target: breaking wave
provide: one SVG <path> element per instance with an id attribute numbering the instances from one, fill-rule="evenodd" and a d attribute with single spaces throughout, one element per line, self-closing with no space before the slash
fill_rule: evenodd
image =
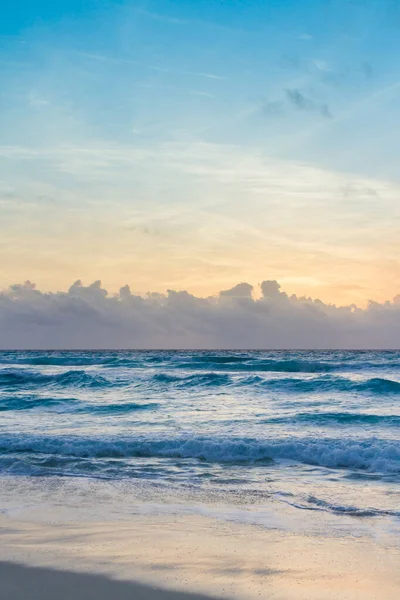
<path id="1" fill-rule="evenodd" d="M 48 436 L 27 436 L 22 439 L 18 436 L 0 436 L 0 454 L 19 453 L 46 454 L 98 459 L 103 458 L 153 457 L 188 459 L 195 459 L 208 462 L 229 463 L 256 463 L 286 459 L 305 464 L 322 466 L 330 468 L 364 470 L 375 473 L 400 473 L 400 441 L 373 439 L 369 441 L 342 439 L 313 439 L 259 440 L 246 438 L 226 439 L 199 437 L 168 439 L 140 439 L 132 440 L 128 438 L 98 439 L 67 436 L 52 437 Z"/>

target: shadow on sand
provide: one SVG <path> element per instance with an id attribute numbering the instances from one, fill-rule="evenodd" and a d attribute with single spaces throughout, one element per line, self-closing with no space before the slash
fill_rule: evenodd
<path id="1" fill-rule="evenodd" d="M 1 600 L 149 600 L 212 600 L 208 597 L 196 594 L 158 589 L 150 586 L 137 583 L 114 580 L 103 575 L 93 574 L 85 574 L 39 567 L 33 567 L 0 561 L 0 594 Z"/>

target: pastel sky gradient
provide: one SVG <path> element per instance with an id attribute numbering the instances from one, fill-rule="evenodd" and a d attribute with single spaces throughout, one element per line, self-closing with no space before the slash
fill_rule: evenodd
<path id="1" fill-rule="evenodd" d="M 279 280 L 287 293 L 307 294 L 327 302 L 365 306 L 369 298 L 382 302 L 400 292 L 400 134 L 400 2 L 396 0 L 179 0 L 172 1 L 16 0 L 3 9 L 0 28 L 0 289 L 30 279 L 43 290 L 65 290 L 78 278 L 86 282 L 101 279 L 108 290 L 114 291 L 127 282 L 136 293 L 184 289 L 198 296 L 209 296 L 243 281 Z"/>

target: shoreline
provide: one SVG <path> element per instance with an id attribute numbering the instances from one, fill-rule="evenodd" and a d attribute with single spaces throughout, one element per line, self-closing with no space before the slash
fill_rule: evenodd
<path id="1" fill-rule="evenodd" d="M 313 537 L 263 528 L 258 526 L 223 522 L 208 517 L 173 515 L 133 515 L 131 519 L 115 522 L 87 522 L 73 520 L 72 515 L 67 519 L 50 522 L 57 512 L 53 510 L 44 516 L 48 522 L 21 519 L 21 515 L 0 516 L 0 561 L 14 566 L 8 572 L 8 582 L 14 576 L 18 590 L 8 597 L 4 595 L 4 580 L 0 579 L 0 596 L 6 600 L 21 600 L 35 597 L 27 593 L 24 577 L 15 578 L 18 569 L 26 568 L 27 577 L 38 577 L 38 585 L 45 585 L 47 576 L 49 582 L 65 580 L 63 595 L 56 595 L 61 600 L 81 597 L 66 595 L 66 589 L 82 580 L 97 590 L 99 581 L 90 577 L 102 577 L 110 584 L 108 596 L 95 595 L 97 600 L 107 597 L 120 600 L 131 597 L 149 600 L 221 598 L 251 600 L 262 597 L 277 600 L 355 600 L 397 600 L 400 593 L 400 553 L 398 549 L 384 547 L 370 539 Z M 37 600 L 51 600 L 56 596 L 40 594 Z M 86 594 L 82 598 L 92 598 Z"/>

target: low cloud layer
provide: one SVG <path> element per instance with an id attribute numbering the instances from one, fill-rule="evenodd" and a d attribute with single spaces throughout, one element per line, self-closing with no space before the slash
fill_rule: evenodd
<path id="1" fill-rule="evenodd" d="M 366 309 L 359 309 L 355 305 L 339 307 L 308 298 L 287 295 L 276 281 L 265 281 L 256 289 L 248 283 L 240 283 L 231 289 L 222 291 L 216 297 L 198 298 L 185 291 L 168 290 L 166 294 L 150 293 L 143 297 L 131 293 L 129 286 L 122 287 L 118 294 L 110 295 L 97 281 L 87 286 L 78 281 L 65 292 L 45 293 L 38 290 L 33 283 L 15 284 L 0 293 L 0 349 L 7 349 L 156 348 L 186 349 L 215 348 L 237 349 L 322 348 L 398 348 L 400 344 L 400 296 L 382 304 L 371 301 Z"/>

